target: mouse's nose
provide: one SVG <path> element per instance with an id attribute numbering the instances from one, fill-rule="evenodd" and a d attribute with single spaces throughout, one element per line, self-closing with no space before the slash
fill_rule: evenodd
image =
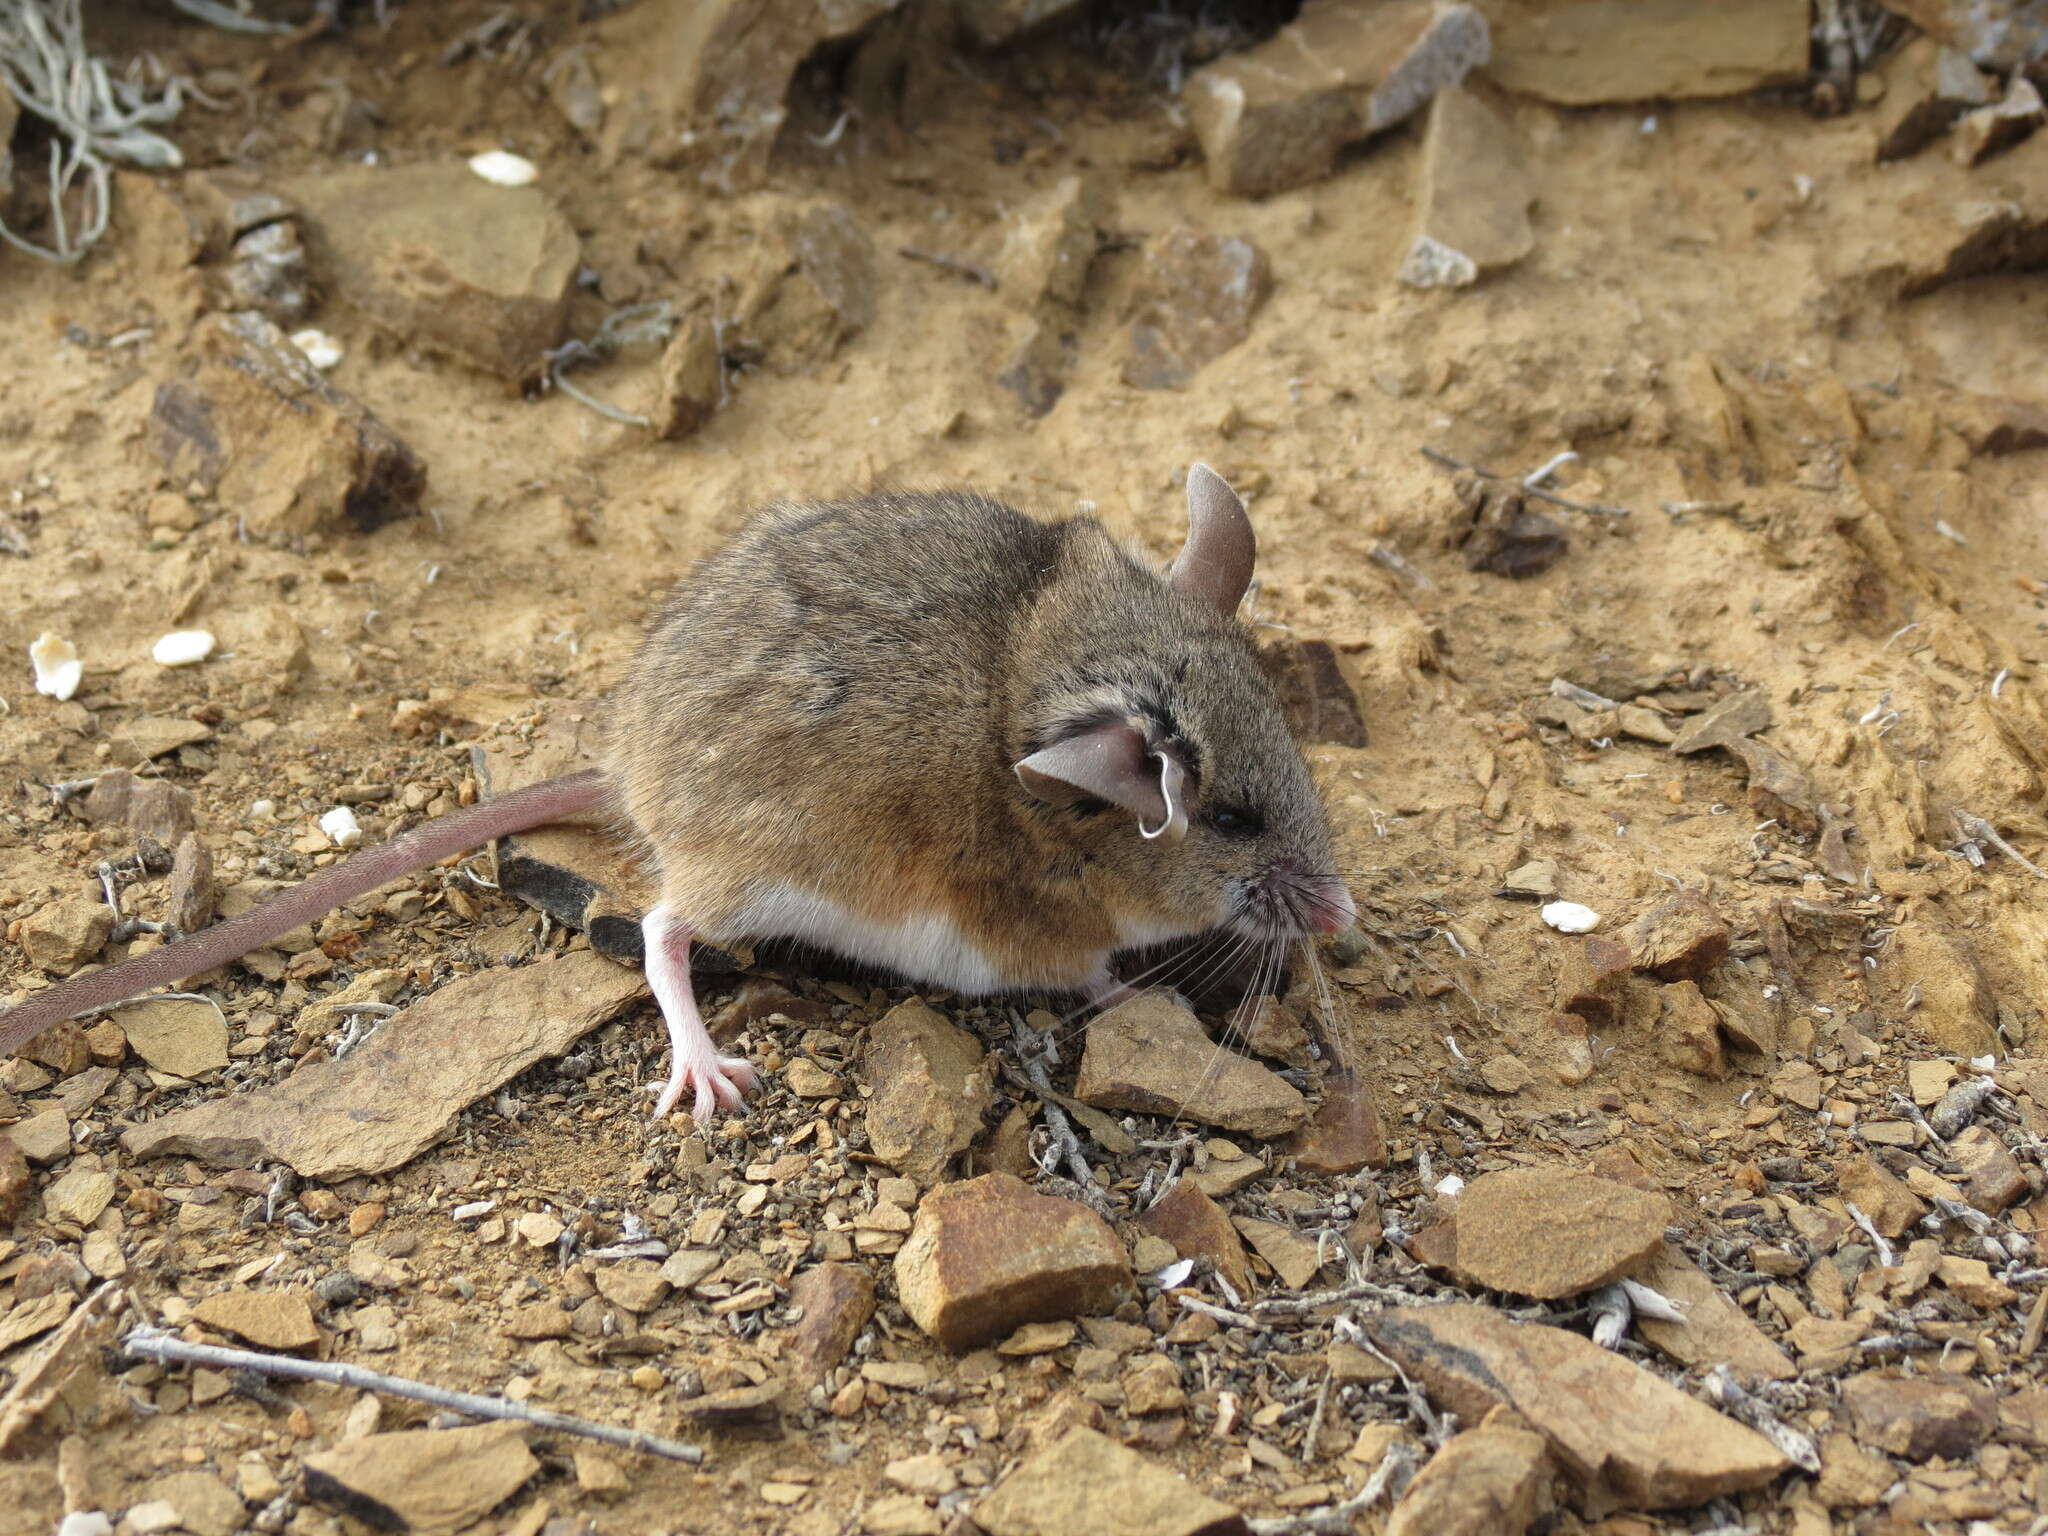
<path id="1" fill-rule="evenodd" d="M 1308 907 L 1308 925 L 1312 934 L 1331 935 L 1347 930 L 1356 921 L 1356 908 L 1353 898 L 1340 880 L 1332 877 L 1318 883 Z"/>

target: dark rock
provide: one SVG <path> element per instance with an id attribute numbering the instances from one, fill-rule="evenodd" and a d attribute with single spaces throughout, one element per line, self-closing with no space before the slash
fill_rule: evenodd
<path id="1" fill-rule="evenodd" d="M 1303 1171 L 1318 1174 L 1345 1174 L 1369 1167 L 1379 1168 L 1387 1165 L 1388 1150 L 1381 1116 L 1367 1079 L 1351 1071 L 1332 1072 L 1324 1083 L 1325 1101 L 1283 1148 Z"/>
<path id="2" fill-rule="evenodd" d="M 810 1380 L 820 1380 L 842 1360 L 872 1316 L 875 1308 L 875 1278 L 864 1268 L 855 1264 L 826 1262 L 800 1272 L 790 1283 L 789 1300 L 804 1311 L 787 1348 Z"/>
<path id="3" fill-rule="evenodd" d="M 1958 1374 L 1936 1372 L 1911 1376 L 1889 1370 L 1866 1372 L 1849 1378 L 1842 1386 L 1842 1400 L 1858 1440 L 1917 1462 L 1938 1456 L 1952 1462 L 1967 1459 L 1998 1424 L 1996 1393 L 1989 1386 Z"/>
<path id="4" fill-rule="evenodd" d="M 186 832 L 176 843 L 165 907 L 165 918 L 182 934 L 194 933 L 211 922 L 216 910 L 218 892 L 214 882 L 212 856 L 194 833 Z"/>
<path id="5" fill-rule="evenodd" d="M 79 805 L 87 819 L 96 824 L 118 822 L 166 846 L 176 846 L 195 826 L 191 792 L 160 778 L 140 779 L 123 768 L 102 773 Z"/>
<path id="6" fill-rule="evenodd" d="M 1241 1298 L 1249 1298 L 1253 1293 L 1250 1264 L 1241 1238 L 1224 1210 L 1188 1178 L 1180 1178 L 1134 1223 L 1143 1232 L 1166 1239 L 1182 1258 L 1206 1259 Z"/>
<path id="7" fill-rule="evenodd" d="M 240 526 L 255 536 L 276 537 L 321 532 L 366 532 L 397 518 L 416 515 L 426 483 L 426 467 L 405 443 L 362 405 L 330 385 L 274 324 L 254 313 L 209 315 L 198 324 L 189 373 L 159 385 L 148 426 L 149 441 L 165 474 L 178 485 L 193 483 L 236 509 Z"/>
<path id="8" fill-rule="evenodd" d="M 1558 1009 L 1576 1015 L 1599 1027 L 1613 1022 L 1623 1010 L 1628 979 L 1635 966 L 1635 957 L 1627 945 L 1616 939 L 1594 933 L 1566 947 L 1558 981 Z"/>
<path id="9" fill-rule="evenodd" d="M 1367 728 L 1356 693 L 1343 670 L 1334 647 L 1325 640 L 1286 640 L 1265 642 L 1258 649 L 1259 663 L 1277 691 L 1292 734 L 1303 743 L 1326 743 L 1364 749 L 1369 744 Z"/>

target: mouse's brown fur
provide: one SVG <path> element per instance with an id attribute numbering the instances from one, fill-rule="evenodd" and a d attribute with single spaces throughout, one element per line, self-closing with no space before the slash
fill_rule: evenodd
<path id="1" fill-rule="evenodd" d="M 1246 903 L 1258 873 L 1277 858 L 1319 875 L 1333 867 L 1323 809 L 1241 625 L 1142 567 L 1091 517 L 1044 524 L 983 496 L 944 492 L 770 508 L 676 590 L 617 694 L 610 771 L 624 807 L 660 867 L 666 902 L 707 940 L 739 938 L 766 882 L 792 882 L 879 923 L 947 913 L 1009 986 L 1082 986 L 1113 948 L 1267 915 Z M 1179 742 L 1196 787 L 1192 831 L 1177 846 L 1140 839 L 1127 815 L 1098 803 L 1051 806 L 1024 792 L 1011 768 L 1023 757 L 1100 715 L 1121 712 L 1143 717 L 1163 742 Z M 1215 829 L 1204 817 L 1222 806 L 1264 818 L 1264 834 Z"/>

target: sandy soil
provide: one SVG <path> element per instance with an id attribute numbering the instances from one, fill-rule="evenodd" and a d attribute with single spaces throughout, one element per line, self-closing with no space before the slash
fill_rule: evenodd
<path id="1" fill-rule="evenodd" d="M 804 98 L 766 193 L 726 200 L 632 157 L 606 165 L 549 104 L 540 73 L 574 35 L 573 5 L 528 5 L 529 47 L 435 62 L 493 7 L 397 5 L 390 29 L 275 48 L 168 21 L 157 6 L 108 7 L 104 37 L 194 75 L 241 70 L 247 89 L 227 111 L 188 110 L 176 131 L 192 167 L 232 164 L 275 182 L 369 150 L 398 163 L 506 147 L 531 158 L 581 234 L 598 282 L 573 312 L 581 335 L 623 301 L 705 301 L 780 201 L 824 195 L 852 208 L 882 253 L 874 322 L 823 364 L 746 370 L 703 432 L 674 444 L 398 345 L 339 301 L 316 317 L 347 349 L 335 374 L 429 464 L 431 517 L 287 546 L 238 541 L 232 511 L 202 502 L 194 528 L 149 527 L 162 484 L 144 424 L 198 308 L 193 274 L 166 268 L 120 203 L 107 245 L 74 271 L 0 254 L 0 520 L 29 552 L 0 560 L 0 931 L 93 881 L 130 839 L 59 811 L 41 786 L 117 766 L 107 732 L 129 717 L 205 712 L 217 735 L 158 766 L 192 792 L 223 883 L 295 877 L 327 859 L 303 840 L 342 784 L 395 784 L 401 798 L 361 808 L 369 836 L 462 792 L 468 736 L 395 733 L 398 702 L 483 683 L 593 699 L 615 679 L 652 601 L 762 498 L 971 482 L 1050 515 L 1084 504 L 1162 557 L 1180 537 L 1182 466 L 1205 457 L 1247 492 L 1263 541 L 1258 623 L 1336 645 L 1372 733 L 1368 747 L 1312 746 L 1374 948 L 1355 972 L 1346 1054 L 1377 1084 L 1396 1159 L 1373 1180 L 1389 1201 L 1421 1198 L 1420 1175 L 1494 1167 L 1502 1147 L 1626 1151 L 1708 1225 L 1756 1158 L 1849 1151 L 1849 1133 L 1803 1114 L 1760 1128 L 1751 1109 L 1783 1062 L 1805 1057 L 1873 1117 L 1912 1059 L 2043 1051 L 2048 940 L 2038 876 L 1978 838 L 1982 867 L 1959 854 L 1961 813 L 2039 856 L 2048 729 L 2039 700 L 2048 522 L 2041 453 L 1973 454 L 1966 393 L 2048 398 L 2039 278 L 1987 276 L 1896 303 L 1859 269 L 1883 190 L 1868 119 L 1764 99 L 1570 111 L 1505 99 L 1539 184 L 1534 254 L 1469 291 L 1416 292 L 1396 285 L 1420 152 L 1413 128 L 1387 135 L 1325 182 L 1256 203 L 1218 196 L 1192 156 L 1162 167 L 1167 97 L 1057 40 L 951 72 L 908 133 L 857 126 L 820 148 L 836 104 Z M 109 1213 L 138 1296 L 195 1300 L 270 1253 L 310 1283 L 366 1238 L 412 1271 L 384 1305 L 396 1346 L 370 1354 L 358 1323 L 332 1337 L 335 1355 L 484 1391 L 521 1373 L 551 1407 L 674 1430 L 668 1389 L 749 1381 L 773 1351 L 699 1307 L 673 1308 L 655 1353 L 662 1391 L 633 1385 L 634 1354 L 502 1338 L 502 1307 L 589 1287 L 516 1238 L 485 1245 L 446 1216 L 456 1197 L 673 1225 L 730 1197 L 677 1169 L 690 1126 L 647 1128 L 626 1090 L 663 1069 L 659 1027 L 644 1009 L 565 1073 L 546 1063 L 464 1117 L 453 1143 L 395 1175 L 336 1187 L 346 1218 L 283 1229 L 179 1227 L 159 1191 L 228 1185 L 199 1165 L 130 1163 L 111 1137 L 126 1119 L 223 1088 L 162 1089 L 136 1067 L 89 1121 L 123 1192 Z M 930 1362 L 932 1388 L 885 1392 L 845 1419 L 814 1405 L 776 1437 L 720 1437 L 703 1472 L 636 1460 L 604 1491 L 552 1456 L 545 1479 L 479 1529 L 518 1529 L 536 1502 L 602 1530 L 847 1530 L 892 1459 L 940 1447 L 987 1479 L 1016 1455 L 999 1432 L 1064 1387 L 1060 1368 L 1018 1359 L 971 1392 L 886 1301 L 873 1356 Z M 1778 1047 L 1702 1076 L 1659 1033 L 1654 999 L 1598 1038 L 1594 1074 L 1568 1083 L 1545 1054 L 1561 941 L 1502 880 L 1538 858 L 1616 934 L 1680 883 L 1705 892 L 1734 929 L 1736 959 L 1706 991 Z M 1113 182 L 1121 235 L 1096 264 L 1068 391 L 1041 421 L 995 384 L 1017 317 L 1010 297 L 894 252 L 905 245 L 988 261 L 1008 210 L 1080 168 Z M 170 1472 L 293 1463 L 342 1435 L 354 1394 L 296 1387 L 283 1411 L 147 1370 L 108 1392 L 160 1410 L 93 1430 L 69 1473 L 118 1511 Z M 374 966 L 430 984 L 534 951 L 534 915 L 438 870 L 423 916 L 367 920 L 327 974 L 224 983 L 243 1054 L 229 1080 L 281 1072 L 300 1007 Z M 1120 382 L 1142 241 L 1181 222 L 1258 242 L 1276 279 L 1249 339 L 1177 391 Z M 1771 742 L 1855 830 L 1831 875 L 1816 840 L 1751 809 L 1740 762 L 1546 724 L 1554 678 L 1623 702 L 1759 688 L 1771 703 Z M 1516 477 L 1570 448 L 1555 489 L 1628 516 L 1540 508 L 1570 539 L 1564 559 L 1523 581 L 1466 568 L 1467 502 L 1424 446 Z M 1357 1485 L 1368 1468 L 1338 1457 L 1277 1472 L 1193 1419 L 1147 1443 L 1197 1483 L 1262 1514 L 1302 1484 Z M 723 1242 L 800 1258 L 819 1208 L 866 1176 L 855 1166 Z M 762 1114 L 708 1138 L 732 1170 L 767 1159 L 809 1113 L 771 1084 Z M 45 629 L 78 641 L 88 676 L 70 705 L 35 695 L 22 657 Z M 173 673 L 147 660 L 157 635 L 187 622 L 216 627 L 235 656 Z M 30 1204 L 0 1248 L 0 1282 L 69 1240 Z M 644 399 L 655 358 L 646 348 L 576 377 L 608 399 Z M 259 620 L 280 604 L 305 634 L 309 668 L 287 685 Z M 1487 1095 L 1468 1066 L 1513 1051 L 1536 1070 L 1515 1095 Z M 52 1514 L 53 1443 L 4 1485 Z M 1996 195 L 1997 162 L 1953 172 L 1956 199 Z M 1987 1481 L 2024 1488 L 2027 1453 L 1998 1445 Z M 1754 1529 L 1790 1529 L 1777 1497 L 1743 1501 Z M 27 970 L 13 942 L 0 945 L 0 989 Z M 303 1508 L 290 1530 L 332 1530 L 333 1516 Z M 1354 1403 L 1341 1434 L 1393 1410 Z"/>

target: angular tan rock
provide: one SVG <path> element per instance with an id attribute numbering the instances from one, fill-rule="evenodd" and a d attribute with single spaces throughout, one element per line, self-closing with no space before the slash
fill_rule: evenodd
<path id="1" fill-rule="evenodd" d="M 770 219 L 755 263 L 737 302 L 737 315 L 746 335 L 761 345 L 773 365 L 790 370 L 806 369 L 832 356 L 845 342 L 873 322 L 877 279 L 874 243 L 850 210 L 837 202 L 819 201 L 778 210 Z"/>
<path id="2" fill-rule="evenodd" d="M 111 1174 L 97 1168 L 74 1168 L 47 1186 L 43 1196 L 45 1215 L 54 1221 L 70 1222 L 80 1227 L 90 1226 L 107 1209 L 117 1189 Z"/>
<path id="3" fill-rule="evenodd" d="M 1211 185 L 1222 191 L 1261 197 L 1330 175 L 1344 148 L 1405 120 L 1443 86 L 1455 85 L 1490 56 L 1487 19 L 1470 5 L 1436 6 L 1424 0 L 1307 0 L 1296 19 L 1266 42 L 1197 70 L 1183 90 L 1183 101 L 1204 151 Z"/>
<path id="4" fill-rule="evenodd" d="M 1917 1462 L 1938 1456 L 1954 1462 L 1968 1457 L 1998 1424 L 1997 1394 L 1988 1386 L 1964 1375 L 1937 1372 L 1911 1376 L 1887 1370 L 1866 1372 L 1849 1378 L 1842 1386 L 1842 1401 L 1857 1440 Z"/>
<path id="5" fill-rule="evenodd" d="M 1089 1023 L 1075 1097 L 1099 1108 L 1181 1116 L 1203 1123 L 1262 1137 L 1279 1136 L 1308 1118 L 1308 1103 L 1292 1085 L 1265 1068 L 1210 1041 L 1192 1012 L 1161 993 L 1147 993 L 1105 1011 Z"/>
<path id="6" fill-rule="evenodd" d="M 1988 79 L 1967 56 L 1924 35 L 1912 38 L 1876 66 L 1886 91 L 1875 110 L 1879 162 L 1912 156 L 1941 136 L 1965 111 L 1989 104 L 1994 96 Z"/>
<path id="7" fill-rule="evenodd" d="M 305 1294 L 297 1291 L 264 1291 L 237 1289 L 207 1297 L 193 1308 L 193 1318 L 203 1326 L 235 1336 L 261 1348 L 280 1350 L 307 1349 L 319 1343 L 321 1336 Z"/>
<path id="8" fill-rule="evenodd" d="M 470 1525 L 518 1490 L 541 1466 L 526 1446 L 522 1426 L 505 1421 L 468 1427 L 373 1434 L 304 1457 L 304 1491 L 311 1500 L 380 1529 L 430 1533 L 455 1531 Z"/>
<path id="9" fill-rule="evenodd" d="M 1796 1374 L 1792 1362 L 1709 1277 L 1678 1248 L 1668 1243 L 1634 1276 L 1684 1310 L 1683 1325 L 1638 1313 L 1635 1329 L 1658 1350 L 1682 1365 L 1707 1367 L 1725 1362 L 1746 1378 L 1785 1380 Z"/>
<path id="10" fill-rule="evenodd" d="M 1659 1050 L 1666 1060 L 1684 1070 L 1704 1077 L 1719 1078 L 1726 1074 L 1726 1059 L 1721 1037 L 1721 1017 L 1693 981 L 1685 980 L 1660 988 L 1660 1015 L 1656 1027 Z"/>
<path id="11" fill-rule="evenodd" d="M 68 1155 L 72 1149 L 70 1118 L 62 1106 L 53 1106 L 14 1123 L 7 1132 L 13 1143 L 31 1163 L 48 1164 Z"/>
<path id="12" fill-rule="evenodd" d="M 1296 1291 L 1306 1288 L 1325 1262 L 1324 1253 L 1316 1237 L 1299 1232 L 1282 1224 L 1248 1217 L 1234 1217 L 1231 1224 L 1250 1246 L 1273 1270 L 1283 1285 Z"/>
<path id="13" fill-rule="evenodd" d="M 174 1511 L 178 1529 L 194 1536 L 229 1536 L 243 1528 L 249 1512 L 241 1498 L 218 1477 L 208 1472 L 190 1469 L 157 1478 L 147 1485 L 148 1502 L 161 1502 Z"/>
<path id="14" fill-rule="evenodd" d="M 364 406 L 329 383 L 273 323 L 252 312 L 209 315 L 197 325 L 188 372 L 158 386 L 147 429 L 150 445 L 164 473 L 178 484 L 195 484 L 235 509 L 238 526 L 253 536 L 275 538 L 322 532 L 364 532 L 417 513 L 426 484 L 427 468 L 411 449 Z"/>
<path id="15" fill-rule="evenodd" d="M 214 882 L 212 856 L 194 832 L 188 831 L 176 840 L 172 867 L 165 900 L 165 919 L 182 933 L 194 933 L 211 922 L 216 910 L 217 890 Z"/>
<path id="16" fill-rule="evenodd" d="M 178 1077 L 194 1078 L 225 1067 L 229 1060 L 229 1029 L 219 1009 L 210 1002 L 197 999 L 169 998 L 148 1000 L 124 1006 L 112 1015 L 125 1032 L 129 1045 L 152 1068 Z"/>
<path id="17" fill-rule="evenodd" d="M 990 1536 L 1241 1536 L 1247 1528 L 1239 1512 L 1209 1497 L 1172 1471 L 1088 1428 L 1077 1427 L 1029 1457 L 972 1508 L 973 1522 Z"/>
<path id="18" fill-rule="evenodd" d="M 2004 72 L 2040 63 L 2048 57 L 2048 12 L 2035 0 L 1886 0 L 1885 8 L 1904 16 L 1929 36 L 1965 54 L 1984 67 Z"/>
<path id="19" fill-rule="evenodd" d="M 1681 1507 L 1767 1484 L 1787 1467 L 1787 1460 L 1760 1435 L 1711 1410 L 1644 1369 L 1574 1333 L 1538 1325 L 1518 1325 L 1490 1309 L 1468 1304 L 1390 1309 L 1367 1320 L 1374 1340 L 1421 1382 L 1433 1400 L 1471 1422 L 1502 1402 L 1514 1408 L 1548 1441 L 1554 1459 L 1599 1503 L 1649 1508 Z"/>
<path id="20" fill-rule="evenodd" d="M 641 975 L 585 949 L 526 966 L 486 971 L 451 983 L 383 1023 L 375 1035 L 340 1061 L 324 1060 L 302 1067 L 279 1083 L 175 1112 L 124 1131 L 123 1144 L 138 1158 L 180 1153 L 223 1166 L 247 1166 L 263 1160 L 282 1160 L 305 1178 L 330 1179 L 394 1169 L 443 1137 L 463 1108 L 544 1057 L 555 1055 L 648 995 Z"/>
<path id="21" fill-rule="evenodd" d="M 1565 948 L 1559 963 L 1558 1010 L 1578 1016 L 1591 1025 L 1602 1026 L 1614 1022 L 1624 1009 L 1628 976 L 1633 966 L 1633 957 L 1627 946 L 1617 939 L 1593 933 Z"/>
<path id="22" fill-rule="evenodd" d="M 1850 293 L 1888 300 L 1918 297 L 1954 282 L 2002 271 L 2023 270 L 2039 263 L 2037 253 L 2048 238 L 2048 135 L 2039 133 L 1968 173 L 1965 196 L 1957 168 L 1933 154 L 1894 164 L 1883 178 L 1850 188 L 1833 211 L 1844 236 L 1829 261 Z"/>
<path id="23" fill-rule="evenodd" d="M 80 804 L 88 820 L 98 824 L 121 823 L 138 832 L 170 847 L 195 827 L 191 792 L 162 779 L 140 779 L 123 768 L 101 774 Z M 189 738 L 203 741 L 210 733 L 193 721 L 179 722 L 181 732 L 197 727 L 203 734 Z"/>
<path id="24" fill-rule="evenodd" d="M 23 954 L 30 963 L 52 975 L 66 976 L 98 957 L 113 928 L 114 916 L 104 902 L 78 895 L 46 904 L 23 921 L 20 938 Z"/>
<path id="25" fill-rule="evenodd" d="M 698 430 L 714 413 L 725 396 L 724 367 L 715 329 L 709 317 L 698 315 L 686 320 L 667 344 L 659 364 L 654 407 L 649 416 L 655 436 L 663 440 L 678 440 Z"/>
<path id="26" fill-rule="evenodd" d="M 1668 1199 L 1613 1181 L 1558 1167 L 1506 1169 L 1477 1178 L 1451 1202 L 1445 1221 L 1449 1232 L 1430 1231 L 1432 1263 L 1449 1270 L 1465 1283 L 1546 1300 L 1575 1295 L 1631 1273 L 1661 1250 L 1672 1213 Z"/>
<path id="27" fill-rule="evenodd" d="M 993 1066 L 979 1041 L 921 1001 L 913 1000 L 893 1008 L 869 1033 L 863 1061 L 865 1079 L 873 1091 L 865 1115 L 870 1144 L 877 1157 L 926 1188 L 943 1180 L 952 1161 L 977 1138 L 994 1103 Z"/>
<path id="28" fill-rule="evenodd" d="M 1070 176 L 1019 208 L 1009 219 L 997 265 L 1002 291 L 1023 310 L 1016 341 L 996 381 L 1019 397 L 1031 415 L 1045 415 L 1061 395 L 1075 355 L 1075 338 L 1081 327 L 1083 295 L 1104 232 L 1114 220 L 1114 199 L 1106 181 L 1096 176 Z"/>
<path id="29" fill-rule="evenodd" d="M 1249 336 L 1252 319 L 1271 291 L 1270 265 L 1262 249 L 1246 238 L 1211 235 L 1185 226 L 1165 232 L 1148 246 L 1122 378 L 1130 386 L 1148 389 L 1180 388 L 1208 363 L 1242 343 Z"/>
<path id="30" fill-rule="evenodd" d="M 1385 1536 L 1520 1536 L 1549 1506 L 1553 1471 L 1544 1437 L 1526 1429 L 1482 1426 L 1454 1435 L 1430 1459 L 1404 1493 L 1389 1518 Z"/>
<path id="31" fill-rule="evenodd" d="M 1970 1126 L 1955 1136 L 1949 1145 L 1949 1155 L 1965 1177 L 1965 1194 L 1970 1204 L 1995 1215 L 2027 1198 L 2032 1189 L 2019 1162 L 1996 1133 L 1984 1126 Z"/>
<path id="32" fill-rule="evenodd" d="M 804 1270 L 790 1282 L 789 1302 L 804 1309 L 787 1348 L 810 1380 L 819 1380 L 838 1365 L 873 1315 L 875 1304 L 875 1278 L 863 1266 L 829 1261 Z"/>
<path id="33" fill-rule="evenodd" d="M 1685 722 L 1671 746 L 1673 754 L 1688 755 L 1718 747 L 1726 747 L 1735 741 L 1768 728 L 1773 719 L 1767 696 L 1762 691 L 1751 689 L 1727 695 Z"/>
<path id="34" fill-rule="evenodd" d="M 1465 286 L 1526 256 L 1535 244 L 1528 213 L 1535 196 L 1518 135 L 1506 117 L 1480 95 L 1459 86 L 1438 90 L 1430 103 L 1424 142 L 1417 226 L 1397 275 L 1401 281 L 1415 287 Z"/>
<path id="35" fill-rule="evenodd" d="M 25 1155 L 8 1133 L 0 1132 L 0 1224 L 10 1224 L 34 1187 L 34 1178 Z M 65 1140 L 68 1148 L 68 1127 Z"/>
<path id="36" fill-rule="evenodd" d="M 1192 1181 L 1185 1177 L 1176 1180 L 1154 1205 L 1136 1219 L 1139 1230 L 1167 1240 L 1181 1258 L 1208 1259 L 1242 1299 L 1253 1295 L 1251 1270 L 1242 1239 L 1226 1213 Z"/>
<path id="37" fill-rule="evenodd" d="M 1882 1234 L 1889 1238 L 1900 1237 L 1928 1211 L 1927 1205 L 1900 1180 L 1869 1156 L 1859 1156 L 1843 1160 L 1837 1167 L 1838 1188 L 1842 1199 L 1869 1216 Z"/>
<path id="38" fill-rule="evenodd" d="M 545 354 L 562 340 L 581 247 L 574 228 L 540 186 L 506 187 L 486 181 L 460 162 L 429 162 L 403 167 L 354 167 L 303 179 L 292 186 L 312 253 L 341 296 L 407 345 L 430 347 L 513 382 L 535 378 L 545 369 Z"/>
<path id="39" fill-rule="evenodd" d="M 1627 936 L 1636 967 L 1665 982 L 1705 979 L 1728 955 L 1732 935 L 1729 926 L 1700 892 L 1680 889 L 1667 896 L 1630 926 Z"/>
<path id="40" fill-rule="evenodd" d="M 893 1262 L 900 1300 L 918 1326 L 948 1349 L 963 1349 L 1002 1338 L 1024 1323 L 1110 1312 L 1134 1288 L 1126 1248 L 1102 1218 L 1078 1202 L 1038 1194 L 1012 1175 L 996 1173 L 934 1189 L 919 1205 L 913 1228 Z"/>
<path id="41" fill-rule="evenodd" d="M 1809 12 L 1805 0 L 1719 0 L 1705 7 L 1686 0 L 1501 0 L 1487 7 L 1493 26 L 1493 51 L 1486 75 L 1507 90 L 1567 106 L 1735 95 L 1804 81 L 1809 68 Z"/>
<path id="42" fill-rule="evenodd" d="M 1325 1099 L 1304 1126 L 1292 1136 L 1283 1150 L 1294 1157 L 1297 1167 L 1308 1173 L 1339 1174 L 1386 1166 L 1388 1151 L 1383 1124 L 1367 1078 L 1349 1071 L 1332 1072 L 1324 1082 Z"/>

